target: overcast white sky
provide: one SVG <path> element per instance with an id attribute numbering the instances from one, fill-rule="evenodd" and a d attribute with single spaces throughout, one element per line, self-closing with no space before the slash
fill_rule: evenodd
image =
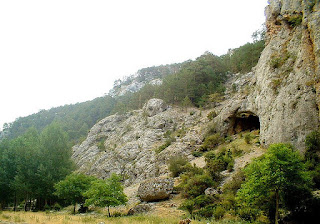
<path id="1" fill-rule="evenodd" d="M 251 40 L 251 34 L 264 23 L 264 8 L 267 4 L 267 0 L 128 0 L 27 0 L 0 0 L 0 9 L 0 130 L 4 122 L 12 122 L 18 117 L 29 115 L 43 109 L 89 100 L 104 95 L 113 85 L 114 80 L 135 73 L 138 69 L 151 66 L 179 62 L 196 58 L 206 51 L 219 55 L 226 53 L 228 49 L 238 47 Z"/>

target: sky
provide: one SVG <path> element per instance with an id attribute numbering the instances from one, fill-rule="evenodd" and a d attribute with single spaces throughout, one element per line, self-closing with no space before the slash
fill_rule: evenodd
<path id="1" fill-rule="evenodd" d="M 238 47 L 250 41 L 253 32 L 260 29 L 265 20 L 264 9 L 267 4 L 267 0 L 162 0 L 30 0 L 0 0 L 0 130 L 5 122 L 13 122 L 16 118 L 30 115 L 44 109 L 91 100 L 97 97 L 107 94 L 112 87 L 115 80 L 133 74 L 139 69 L 158 65 L 182 62 L 190 59 L 194 59 L 207 51 L 217 55 L 225 54 L 228 49 Z"/>

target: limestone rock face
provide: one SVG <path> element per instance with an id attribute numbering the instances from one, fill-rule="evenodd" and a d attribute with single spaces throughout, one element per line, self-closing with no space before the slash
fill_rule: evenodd
<path id="1" fill-rule="evenodd" d="M 157 178 L 152 178 L 144 181 L 140 183 L 140 185 L 138 189 L 138 194 L 141 200 L 146 202 L 155 201 L 161 200 L 169 198 L 169 197 L 173 190 L 174 182 L 172 178 L 163 178 L 159 177 Z"/>
<path id="2" fill-rule="evenodd" d="M 319 97 L 320 88 L 319 79 L 320 75 L 319 70 L 320 50 L 320 29 L 319 2 L 312 7 L 306 5 L 308 1 L 292 0 L 271 0 L 269 5 L 266 9 L 266 15 L 267 37 L 266 46 L 262 53 L 259 61 L 253 72 L 245 75 L 236 75 L 230 83 L 239 82 L 238 92 L 233 94 L 217 108 L 219 115 L 215 120 L 220 131 L 227 132 L 232 132 L 239 122 L 239 118 L 245 114 L 250 114 L 259 118 L 260 126 L 260 143 L 267 145 L 278 142 L 284 142 L 291 143 L 299 149 L 303 151 L 305 136 L 309 133 L 317 128 L 319 124 Z"/>
<path id="3" fill-rule="evenodd" d="M 167 161 L 173 156 L 178 155 L 183 156 L 190 160 L 193 158 L 192 151 L 202 143 L 203 135 L 200 128 L 207 123 L 206 114 L 201 115 L 200 111 L 196 109 L 192 109 L 195 113 L 186 112 L 174 107 L 168 108 L 162 100 L 152 99 L 144 105 L 144 109 L 134 111 L 123 114 L 117 114 L 105 118 L 92 127 L 86 139 L 79 145 L 73 146 L 73 158 L 79 168 L 79 171 L 90 175 L 94 175 L 101 178 L 108 178 L 112 172 L 121 175 L 125 180 L 125 186 L 127 186 L 138 183 L 146 179 L 163 175 L 168 175 Z M 169 146 L 161 151 L 156 150 L 161 146 L 169 139 L 174 139 Z"/>
<path id="4" fill-rule="evenodd" d="M 151 99 L 144 105 L 143 110 L 149 117 L 151 117 L 166 110 L 167 109 L 167 105 L 165 104 L 163 100 L 159 99 Z"/>

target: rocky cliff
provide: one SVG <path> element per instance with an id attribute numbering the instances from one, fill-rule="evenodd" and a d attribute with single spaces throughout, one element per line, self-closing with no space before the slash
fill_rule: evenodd
<path id="1" fill-rule="evenodd" d="M 200 129 L 207 121 L 204 115 L 201 115 L 199 110 L 194 109 L 188 112 L 180 108 L 168 107 L 161 99 L 150 99 L 143 109 L 130 112 L 122 115 L 118 114 L 107 117 L 96 124 L 90 131 L 87 138 L 81 145 L 77 145 L 73 147 L 74 152 L 73 157 L 82 172 L 93 175 L 96 175 L 102 178 L 107 177 L 112 173 L 121 174 L 126 179 L 125 184 L 128 185 L 141 182 L 142 180 L 167 174 L 167 160 L 175 155 L 180 155 L 192 158 L 191 150 L 202 142 L 202 132 Z"/>
<path id="2" fill-rule="evenodd" d="M 219 115 L 215 120 L 220 131 L 225 132 L 235 132 L 240 128 L 245 128 L 243 124 L 246 119 L 249 122 L 254 122 L 254 118 L 259 120 L 260 124 L 260 141 L 265 145 L 277 142 L 286 142 L 291 143 L 301 150 L 304 150 L 304 139 L 307 134 L 318 127 L 319 121 L 319 84 L 320 36 L 320 22 L 319 1 L 283 0 L 271 0 L 266 9 L 266 15 L 267 37 L 266 46 L 257 65 L 252 72 L 241 77 L 234 77 L 232 82 L 233 88 L 238 90 L 233 94 L 230 92 L 231 97 L 218 108 Z"/>

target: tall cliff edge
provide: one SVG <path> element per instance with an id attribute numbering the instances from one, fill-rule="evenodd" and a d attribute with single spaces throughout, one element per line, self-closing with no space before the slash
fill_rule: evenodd
<path id="1" fill-rule="evenodd" d="M 303 151 L 305 136 L 310 132 L 318 128 L 319 122 L 319 98 L 320 86 L 319 82 L 320 38 L 320 14 L 319 10 L 320 6 L 319 2 L 292 0 L 271 0 L 265 11 L 266 17 L 267 34 L 266 38 L 266 46 L 257 65 L 253 70 L 253 73 L 246 77 L 247 82 L 245 86 L 246 91 L 240 91 L 222 104 L 218 110 L 220 113 L 216 119 L 217 125 L 221 131 L 228 132 L 234 132 L 237 125 L 238 119 L 242 116 L 254 116 L 259 118 L 260 124 L 260 140 L 262 144 L 267 145 L 278 142 L 287 142 L 292 144 Z"/>

